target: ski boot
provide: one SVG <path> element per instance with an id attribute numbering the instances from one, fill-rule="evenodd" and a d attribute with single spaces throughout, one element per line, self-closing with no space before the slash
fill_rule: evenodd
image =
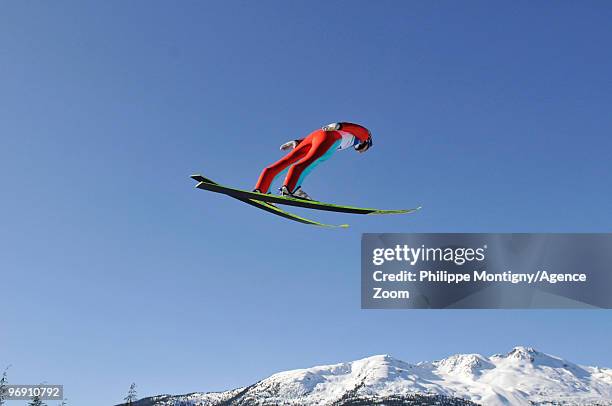
<path id="1" fill-rule="evenodd" d="M 280 195 L 286 197 L 294 198 L 304 200 L 313 200 L 307 193 L 302 190 L 300 186 L 299 186 L 291 193 L 287 187 L 288 186 L 283 186 L 279 189 L 280 191 Z"/>

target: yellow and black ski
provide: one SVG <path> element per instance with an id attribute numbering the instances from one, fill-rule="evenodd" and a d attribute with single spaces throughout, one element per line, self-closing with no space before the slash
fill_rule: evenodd
<path id="1" fill-rule="evenodd" d="M 420 209 L 421 207 L 411 209 L 389 210 L 384 210 L 369 208 L 364 208 L 332 204 L 310 200 L 306 200 L 247 191 L 228 187 L 212 182 L 203 181 L 199 179 L 207 179 L 200 175 L 191 175 L 193 179 L 199 182 L 196 186 L 197 188 L 227 195 L 242 200 L 254 200 L 260 202 L 274 203 L 318 210 L 357 214 L 374 215 L 397 214 L 406 214 L 414 212 Z"/>
<path id="2" fill-rule="evenodd" d="M 292 213 L 287 212 L 271 204 L 264 202 L 251 199 L 246 199 L 233 196 L 228 194 L 229 196 L 248 204 L 284 218 L 301 223 L 328 228 L 346 228 L 350 226 L 348 224 L 334 225 L 326 224 L 315 221 L 298 216 Z M 212 185 L 217 185 L 217 183 L 200 175 L 193 175 L 190 177 L 198 182 L 198 188 L 200 183 L 206 183 Z"/>

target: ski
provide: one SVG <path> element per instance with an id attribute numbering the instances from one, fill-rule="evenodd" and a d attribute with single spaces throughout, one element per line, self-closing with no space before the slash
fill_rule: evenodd
<path id="1" fill-rule="evenodd" d="M 393 214 L 406 214 L 414 212 L 420 209 L 421 207 L 411 209 L 395 210 L 385 210 L 338 205 L 315 201 L 298 199 L 246 191 L 244 190 L 232 188 L 213 183 L 198 181 L 197 188 L 227 195 L 241 200 L 246 199 L 255 200 L 261 202 L 275 203 L 299 207 L 328 211 L 356 214 L 374 215 Z M 196 177 L 202 177 L 202 175 L 194 175 L 191 177 L 197 181 Z"/>
<path id="2" fill-rule="evenodd" d="M 336 225 L 326 224 L 301 217 L 292 213 L 287 212 L 271 204 L 250 199 L 239 198 L 234 196 L 228 195 L 229 196 L 245 203 L 281 217 L 304 224 L 327 228 L 346 228 L 350 226 L 347 224 Z M 192 175 L 191 178 L 200 183 L 205 183 L 213 185 L 217 185 L 217 183 L 200 175 Z"/>

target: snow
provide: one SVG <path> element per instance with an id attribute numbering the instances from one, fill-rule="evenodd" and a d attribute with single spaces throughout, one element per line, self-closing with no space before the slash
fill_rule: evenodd
<path id="1" fill-rule="evenodd" d="M 514 405 L 521 406 L 554 401 L 575 405 L 596 403 L 612 405 L 612 369 L 580 366 L 555 356 L 549 355 L 528 347 L 516 347 L 506 354 L 487 357 L 479 354 L 457 354 L 441 360 L 410 364 L 386 355 L 378 355 L 350 362 L 288 371 L 275 374 L 248 388 L 247 394 L 250 399 L 264 400 L 270 403 L 304 405 L 325 405 L 333 403 L 349 392 L 362 396 L 382 396 L 419 394 L 436 394 L 462 398 L 488 406 Z M 224 398 L 221 393 L 214 396 L 202 394 L 200 399 L 214 403 L 214 398 Z"/>

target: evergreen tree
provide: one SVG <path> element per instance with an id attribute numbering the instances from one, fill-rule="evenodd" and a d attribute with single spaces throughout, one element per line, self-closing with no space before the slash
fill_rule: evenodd
<path id="1" fill-rule="evenodd" d="M 0 406 L 2 406 L 5 404 L 6 396 L 8 381 L 7 376 L 7 372 L 9 367 L 6 367 L 0 379 Z"/>
<path id="2" fill-rule="evenodd" d="M 42 401 L 39 396 L 35 396 L 31 399 L 33 400 L 29 403 L 28 402 L 28 406 L 46 406 L 46 404 L 42 402 Z"/>
<path id="3" fill-rule="evenodd" d="M 136 384 L 132 383 L 130 386 L 127 396 L 124 398 L 126 406 L 131 406 L 137 399 Z"/>

